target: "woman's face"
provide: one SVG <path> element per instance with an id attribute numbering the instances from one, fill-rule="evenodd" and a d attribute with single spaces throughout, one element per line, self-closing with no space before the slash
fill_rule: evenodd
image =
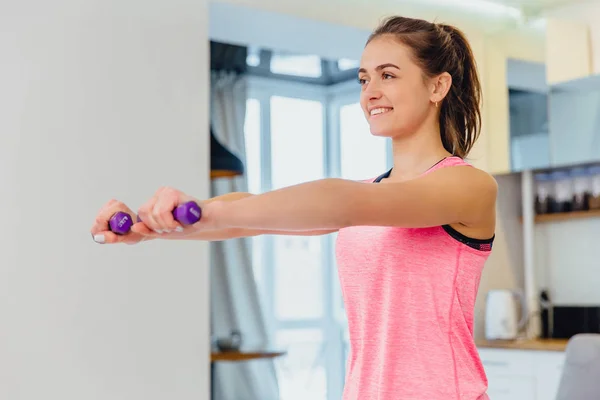
<path id="1" fill-rule="evenodd" d="M 360 102 L 372 134 L 378 136 L 395 137 L 412 134 L 422 125 L 432 108 L 432 97 L 434 86 L 427 84 L 422 69 L 411 59 L 411 49 L 390 36 L 381 36 L 373 40 L 365 47 L 361 60 L 358 78 L 361 84 L 361 91 Z"/>

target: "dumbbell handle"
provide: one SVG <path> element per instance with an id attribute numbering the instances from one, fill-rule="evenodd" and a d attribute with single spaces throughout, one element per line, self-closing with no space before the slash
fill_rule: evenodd
<path id="1" fill-rule="evenodd" d="M 191 225 L 199 221 L 202 215 L 202 211 L 198 204 L 194 201 L 190 201 L 177 206 L 172 212 L 174 219 L 183 225 Z M 129 232 L 133 223 L 133 221 L 130 215 L 124 212 L 117 212 L 109 219 L 109 227 L 111 231 L 117 234 L 125 234 Z M 137 216 L 137 222 L 141 222 L 140 216 Z"/>

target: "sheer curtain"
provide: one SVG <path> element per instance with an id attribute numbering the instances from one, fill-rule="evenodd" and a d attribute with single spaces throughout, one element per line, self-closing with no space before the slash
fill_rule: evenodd
<path id="1" fill-rule="evenodd" d="M 234 329 L 240 330 L 243 336 L 243 347 L 262 349 L 268 347 L 268 331 L 260 302 L 258 289 L 253 274 L 250 239 L 231 239 L 226 241 L 211 243 L 211 307 L 212 333 L 214 337 L 227 336 Z M 245 78 L 237 72 L 212 71 L 211 79 L 211 122 L 216 139 L 245 163 L 245 147 L 244 128 L 247 94 L 247 86 Z M 276 372 L 273 359 L 232 363 L 221 362 L 215 363 L 215 399 L 220 400 L 279 400 L 279 390 Z M 236 191 L 247 192 L 247 179 L 245 175 L 239 177 L 214 179 L 211 183 L 211 196 L 215 196 Z"/>

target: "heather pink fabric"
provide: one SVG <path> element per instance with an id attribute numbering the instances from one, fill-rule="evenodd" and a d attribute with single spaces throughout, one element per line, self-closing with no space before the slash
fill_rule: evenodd
<path id="1" fill-rule="evenodd" d="M 343 400 L 486 400 L 487 379 L 474 342 L 473 333 L 473 319 L 474 307 L 482 270 L 490 252 L 473 249 L 453 238 L 441 227 L 415 229 L 361 226 L 342 229 L 338 234 L 336 253 L 340 279 L 349 326 L 350 346 Z M 449 157 L 434 166 L 425 173 L 446 167 L 470 164 L 457 157 Z"/>

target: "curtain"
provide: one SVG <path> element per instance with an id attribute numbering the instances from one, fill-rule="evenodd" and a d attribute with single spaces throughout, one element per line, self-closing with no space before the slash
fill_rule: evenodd
<path id="1" fill-rule="evenodd" d="M 242 334 L 243 348 L 266 349 L 269 343 L 267 329 L 253 272 L 250 243 L 250 239 L 241 238 L 210 243 L 211 265 L 211 323 L 213 337 L 228 336 L 232 330 L 239 330 Z M 247 85 L 244 77 L 235 72 L 211 71 L 211 122 L 216 139 L 239 158 L 246 166 L 244 128 L 247 94 Z M 214 391 L 216 400 L 279 400 L 279 391 L 274 360 L 254 360 L 242 362 L 215 362 Z M 213 179 L 211 183 L 211 197 L 235 191 L 247 192 L 247 179 L 244 175 L 233 178 Z"/>

